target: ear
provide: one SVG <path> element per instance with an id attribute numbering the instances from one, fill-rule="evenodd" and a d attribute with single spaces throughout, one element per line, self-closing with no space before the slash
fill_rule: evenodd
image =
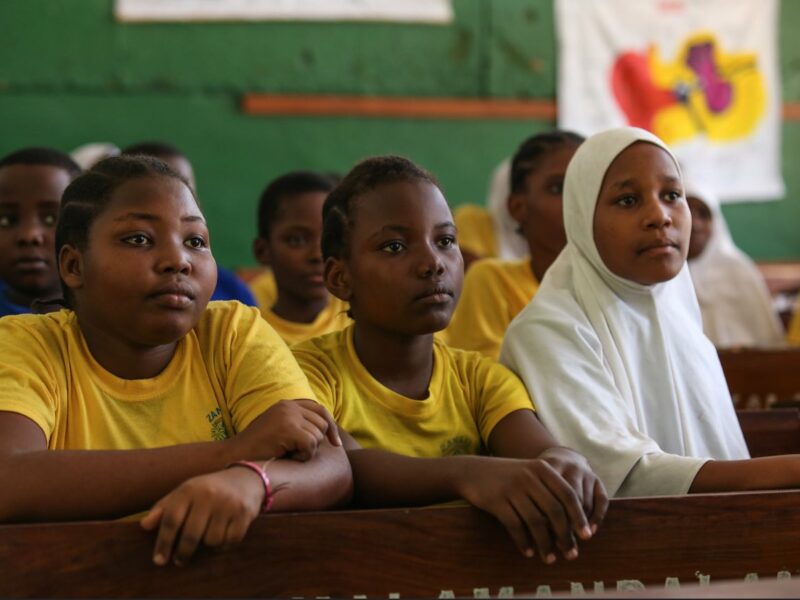
<path id="1" fill-rule="evenodd" d="M 77 248 L 68 244 L 61 247 L 58 259 L 60 277 L 69 289 L 79 289 L 83 287 L 83 273 L 82 254 Z"/>
<path id="2" fill-rule="evenodd" d="M 348 268 L 346 264 L 343 260 L 333 257 L 329 257 L 325 262 L 324 269 L 324 278 L 326 286 L 330 293 L 339 299 L 348 302 L 352 299 L 352 292 Z"/>
<path id="3" fill-rule="evenodd" d="M 259 263 L 266 266 L 271 266 L 271 254 L 268 240 L 261 237 L 256 237 L 253 242 L 253 252 L 254 256 Z"/>
<path id="4" fill-rule="evenodd" d="M 527 217 L 527 206 L 526 199 L 523 194 L 513 193 L 509 195 L 507 202 L 507 208 L 512 217 L 518 224 L 522 225 Z"/>

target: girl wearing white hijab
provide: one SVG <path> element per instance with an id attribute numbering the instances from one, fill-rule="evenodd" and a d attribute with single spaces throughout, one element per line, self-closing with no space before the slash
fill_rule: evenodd
<path id="1" fill-rule="evenodd" d="M 691 225 L 677 162 L 665 145 L 653 135 L 638 128 L 621 128 L 595 135 L 581 145 L 567 169 L 563 200 L 567 246 L 547 273 L 535 298 L 509 326 L 500 359 L 523 378 L 536 404 L 539 417 L 559 442 L 585 455 L 611 495 L 624 496 L 778 488 L 800 485 L 800 456 L 772 457 L 747 460 L 748 454 L 715 349 L 702 332 L 699 308 L 685 261 Z"/>
<path id="2" fill-rule="evenodd" d="M 692 234 L 689 247 L 688 263 L 701 311 L 704 331 L 717 348 L 747 346 L 779 346 L 783 340 L 782 327 L 773 308 L 768 290 L 758 269 L 751 259 L 735 246 L 720 208 L 718 199 L 712 192 L 696 182 L 691 181 L 686 184 L 686 195 L 692 215 Z"/>

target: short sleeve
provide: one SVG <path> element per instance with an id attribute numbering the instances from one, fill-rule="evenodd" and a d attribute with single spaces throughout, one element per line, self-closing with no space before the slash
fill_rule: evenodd
<path id="1" fill-rule="evenodd" d="M 257 309 L 245 306 L 237 302 L 223 302 L 224 307 L 214 309 L 218 314 L 212 316 L 211 328 L 221 328 L 220 336 L 210 336 L 211 344 L 215 338 L 224 346 L 218 354 L 228 359 L 216 362 L 218 369 L 228 369 L 221 377 L 225 382 L 225 396 L 235 431 L 242 431 L 258 416 L 273 405 L 282 400 L 305 399 L 315 399 L 307 380 L 288 347 L 272 328 L 261 318 Z"/>
<path id="2" fill-rule="evenodd" d="M 301 369 L 305 374 L 317 400 L 321 403 L 336 420 L 341 419 L 341 404 L 336 393 L 336 383 L 338 379 L 335 375 L 335 366 L 329 356 L 320 352 L 313 342 L 309 341 L 293 346 L 292 350 Z"/>
<path id="3" fill-rule="evenodd" d="M 472 368 L 473 378 L 473 384 L 476 391 L 476 420 L 484 443 L 488 445 L 489 438 L 496 425 L 509 414 L 518 410 L 535 410 L 529 394 L 520 379 L 510 370 L 492 359 L 474 354 L 476 361 Z"/>
<path id="4" fill-rule="evenodd" d="M 0 411 L 13 412 L 29 418 L 41 428 L 48 441 L 55 430 L 60 397 L 64 384 L 64 358 L 60 355 L 58 343 L 45 329 L 41 331 L 33 325 L 35 321 L 46 317 L 26 315 L 18 317 L 5 317 L 0 320 Z"/>

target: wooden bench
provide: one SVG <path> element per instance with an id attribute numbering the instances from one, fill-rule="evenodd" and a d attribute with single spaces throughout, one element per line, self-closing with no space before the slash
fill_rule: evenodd
<path id="1" fill-rule="evenodd" d="M 154 537 L 130 522 L 18 525 L 0 527 L 0 597 L 307 597 L 391 597 L 431 597 L 534 594 L 653 589 L 708 582 L 785 579 L 800 574 L 800 491 L 613 500 L 605 523 L 593 540 L 580 546 L 580 558 L 545 567 L 538 559 L 525 559 L 515 548 L 506 533 L 493 518 L 471 507 L 454 507 L 269 515 L 255 521 L 243 545 L 223 553 L 203 549 L 188 566 L 157 568 L 150 561 Z"/>
<path id="2" fill-rule="evenodd" d="M 800 454 L 800 409 L 770 409 L 768 410 L 751 410 L 737 411 L 737 416 L 752 457 L 786 454 Z"/>
<path id="3" fill-rule="evenodd" d="M 791 400 L 800 393 L 800 348 L 784 348 L 780 349 L 763 349 L 719 350 L 719 356 L 731 394 L 737 408 L 747 408 L 755 405 L 761 408 L 765 408 L 777 400 Z"/>

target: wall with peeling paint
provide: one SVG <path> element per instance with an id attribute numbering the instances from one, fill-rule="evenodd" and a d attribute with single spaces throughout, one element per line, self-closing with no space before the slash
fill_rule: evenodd
<path id="1" fill-rule="evenodd" d="M 221 263 L 232 266 L 253 264 L 249 249 L 257 195 L 265 183 L 280 172 L 300 167 L 345 171 L 359 158 L 380 153 L 401 153 L 411 157 L 438 175 L 452 204 L 481 201 L 489 171 L 525 137 L 552 124 L 542 121 L 438 121 L 342 118 L 280 118 L 244 116 L 237 105 L 243 92 L 526 98 L 552 99 L 555 93 L 555 53 L 552 0 L 454 0 L 456 21 L 447 27 L 386 24 L 267 23 L 163 24 L 119 24 L 112 17 L 112 0 L 4 0 L 0 5 L 0 155 L 24 145 L 50 145 L 67 150 L 88 141 L 111 141 L 121 145 L 144 139 L 163 138 L 184 149 L 196 167 L 200 195 L 212 226 L 215 252 Z M 800 170 L 792 167 L 800 148 L 800 122 L 784 125 L 784 159 L 789 201 L 725 208 L 738 243 L 758 259 L 800 258 Z M 782 1 L 781 62 L 785 100 L 800 101 L 800 40 L 792 34 L 800 22 L 800 2 Z"/>

